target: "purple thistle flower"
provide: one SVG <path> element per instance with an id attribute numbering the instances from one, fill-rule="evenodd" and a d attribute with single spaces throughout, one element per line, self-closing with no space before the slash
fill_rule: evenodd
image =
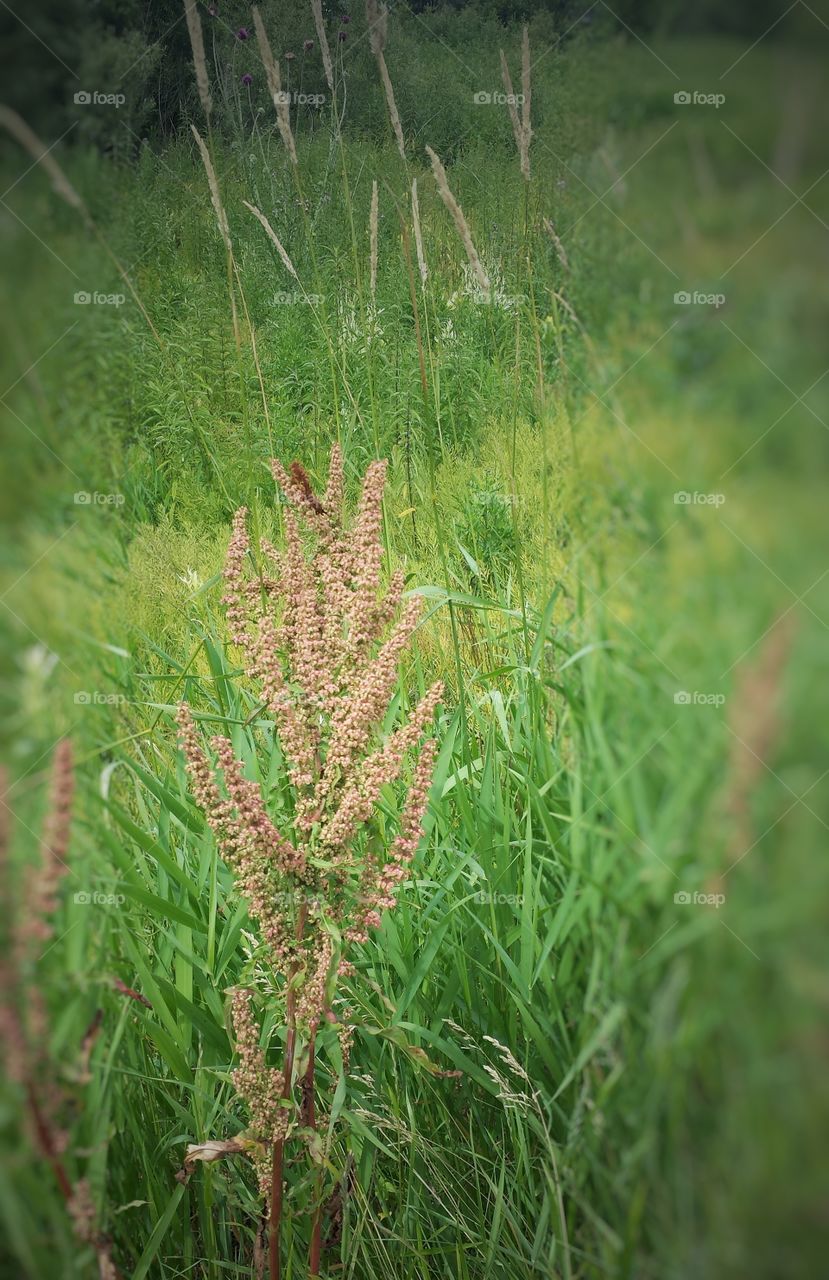
<path id="1" fill-rule="evenodd" d="M 207 6 L 207 10 L 208 14 L 212 17 L 217 17 L 219 11 L 217 3 L 212 3 Z"/>
<path id="2" fill-rule="evenodd" d="M 306 39 L 303 44 L 303 49 L 305 53 L 311 52 L 314 48 L 314 41 L 311 39 Z"/>
<path id="3" fill-rule="evenodd" d="M 347 38 L 347 32 L 343 30 L 338 31 L 338 42 L 344 42 Z"/>
<path id="4" fill-rule="evenodd" d="M 341 15 L 341 24 L 346 25 L 350 23 L 351 19 L 349 15 Z"/>
<path id="5" fill-rule="evenodd" d="M 242 85 L 246 86 L 250 86 L 253 82 L 253 76 L 249 73 L 244 73 L 241 78 Z"/>
<path id="6" fill-rule="evenodd" d="M 236 38 L 241 41 L 246 41 L 249 37 L 249 32 L 247 28 L 241 26 L 236 32 Z"/>

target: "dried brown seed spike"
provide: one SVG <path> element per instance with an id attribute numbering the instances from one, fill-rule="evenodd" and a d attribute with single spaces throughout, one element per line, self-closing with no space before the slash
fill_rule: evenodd
<path id="1" fill-rule="evenodd" d="M 325 508 L 314 492 L 306 470 L 299 461 L 293 461 L 290 466 L 290 474 L 296 485 L 300 487 L 307 502 L 318 515 L 324 513 Z"/>

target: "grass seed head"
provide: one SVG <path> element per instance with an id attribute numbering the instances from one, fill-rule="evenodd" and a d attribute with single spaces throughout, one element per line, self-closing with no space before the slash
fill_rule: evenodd
<path id="1" fill-rule="evenodd" d="M 443 164 L 431 147 L 427 146 L 426 151 L 430 159 L 439 194 L 452 217 L 465 249 L 469 263 L 482 291 L 488 296 L 490 292 L 491 283 L 484 269 L 473 240 L 468 224 L 461 207 L 451 191 Z"/>
<path id="2" fill-rule="evenodd" d="M 213 105 L 206 63 L 201 20 L 196 0 L 184 0 L 185 15 L 191 44 L 197 85 L 200 101 L 206 117 L 210 117 Z"/>
<path id="3" fill-rule="evenodd" d="M 329 89 L 333 95 L 335 91 L 333 68 L 322 9 L 321 0 L 311 0 L 311 6 L 320 47 L 326 79 Z"/>

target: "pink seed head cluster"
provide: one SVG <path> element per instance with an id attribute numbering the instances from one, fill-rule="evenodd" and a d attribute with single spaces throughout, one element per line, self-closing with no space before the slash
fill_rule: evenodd
<path id="1" fill-rule="evenodd" d="M 311 1031 L 331 1010 L 332 974 L 349 972 L 348 946 L 365 941 L 394 901 L 419 844 L 435 757 L 435 742 L 429 735 L 443 688 L 434 684 L 399 727 L 384 736 L 381 729 L 397 687 L 400 664 L 421 617 L 420 601 L 403 599 L 404 578 L 398 570 L 383 588 L 382 505 L 387 463 L 379 460 L 368 467 L 354 518 L 345 515 L 343 455 L 334 445 L 326 490 L 317 495 L 299 462 L 287 469 L 272 459 L 273 476 L 285 499 L 284 546 L 280 551 L 265 541 L 251 547 L 244 507 L 235 516 L 224 573 L 224 595 L 230 639 L 240 653 L 245 675 L 257 690 L 264 718 L 272 721 L 284 764 L 278 825 L 268 796 L 248 778 L 230 740 L 213 736 L 209 751 L 188 705 L 180 706 L 178 724 L 194 797 L 201 806 L 257 922 L 270 964 L 279 976 L 288 1018 Z M 234 1000 L 234 1017 L 247 1038 L 248 1075 L 236 1082 L 254 1114 L 254 1079 L 261 1064 L 250 1046 L 249 1008 Z M 408 778 L 408 792 L 399 809 L 396 833 L 378 825 L 378 801 Z"/>
<path id="2" fill-rule="evenodd" d="M 39 865 L 30 869 L 27 885 L 27 899 L 25 912 L 20 924 L 21 937 L 25 940 L 47 942 L 53 935 L 52 917 L 58 905 L 58 891 L 62 880 L 68 869 L 66 858 L 68 850 L 74 782 L 71 743 L 65 738 L 57 744 L 54 755 L 50 801 L 42 832 Z"/>
<path id="3" fill-rule="evenodd" d="M 281 1078 L 278 1069 L 266 1066 L 264 1050 L 260 1047 L 260 1030 L 251 1006 L 251 992 L 237 988 L 232 995 L 231 1010 L 238 1060 L 238 1065 L 232 1073 L 234 1086 L 247 1105 L 251 1121 L 249 1135 L 253 1141 L 253 1159 L 263 1196 L 267 1195 L 270 1178 L 270 1166 L 269 1145 L 286 1134 L 288 1126 L 288 1110 L 280 1105 L 281 1095 Z"/>
<path id="4" fill-rule="evenodd" d="M 42 1116 L 51 1131 L 52 1146 L 60 1151 L 68 1138 L 58 1121 L 67 1101 L 49 1068 L 48 1045 L 51 1023 L 36 967 L 55 931 L 54 915 L 59 905 L 58 895 L 62 878 L 67 874 L 74 778 L 72 751 L 69 740 L 58 742 L 53 757 L 50 796 L 39 843 L 39 861 L 25 870 L 22 903 L 13 904 L 8 861 L 8 808 L 3 793 L 5 788 L 0 780 L 0 804 L 4 828 L 0 833 L 0 895 L 8 915 L 8 936 L 0 952 L 0 1046 L 6 1078 L 20 1085 L 38 1086 Z"/>

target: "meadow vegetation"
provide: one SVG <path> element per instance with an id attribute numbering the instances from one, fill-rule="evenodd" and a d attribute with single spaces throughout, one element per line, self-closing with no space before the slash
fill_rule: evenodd
<path id="1" fill-rule="evenodd" d="M 300 461 L 319 492 L 341 447 L 348 509 L 372 460 L 389 459 L 381 531 L 386 582 L 396 570 L 424 607 L 383 728 L 388 732 L 437 680 L 444 684 L 425 837 L 395 907 L 356 949 L 348 997 L 354 1030 L 347 1075 L 334 1049 L 319 1061 L 313 1172 L 288 1148 L 282 1275 L 303 1277 L 319 1185 L 325 1184 L 322 1275 L 478 1280 L 814 1276 L 820 1257 L 820 1122 L 826 1118 L 824 835 L 829 814 L 820 760 L 829 708 L 821 674 L 829 605 L 821 526 L 829 389 L 811 343 L 827 316 L 824 98 L 810 48 L 709 38 L 644 44 L 603 22 L 560 36 L 549 13 L 531 20 L 532 131 L 526 180 L 507 107 L 474 99 L 502 89 L 501 46 L 518 89 L 522 32 L 471 10 L 389 14 L 385 55 L 405 144 L 400 156 L 372 44 L 356 14 L 342 43 L 329 23 L 337 107 L 333 111 L 311 12 L 262 6 L 274 49 L 318 46 L 286 66 L 324 105 L 290 107 L 296 166 L 270 104 L 255 38 L 211 37 L 206 54 L 214 106 L 209 128 L 194 78 L 181 86 L 186 122 L 163 148 L 126 132 L 108 149 L 85 141 L 54 152 L 135 291 L 72 207 L 15 143 L 3 149 L 6 314 L 2 347 L 2 735 L 13 821 L 11 874 L 35 859 L 55 741 L 71 738 L 75 777 L 73 829 L 53 936 L 28 978 L 46 999 L 46 1057 L 66 1099 L 67 1169 L 88 1184 L 100 1231 L 123 1277 L 246 1276 L 265 1266 L 261 1194 L 249 1161 L 235 1157 L 183 1167 L 188 1147 L 238 1137 L 248 1120 L 235 1088 L 230 992 L 262 964 L 246 904 L 192 795 L 175 725 L 183 699 L 232 741 L 279 811 L 289 787 L 271 735 L 264 757 L 247 726 L 254 703 L 220 598 L 233 515 L 243 505 L 257 536 L 283 546 L 286 514 L 268 460 Z M 88 1277 L 101 1259 L 94 1242 L 80 1247 L 50 1170 L 26 1139 L 19 1092 L 0 1094 L 4 1275 Z M 438 187 L 425 147 L 439 155 L 491 288 L 485 292 Z M 675 90 L 721 83 L 724 106 L 677 106 Z M 228 226 L 223 238 L 193 124 L 206 143 Z M 265 1020 L 271 1064 L 280 1063 L 284 1026 Z M 76 292 L 125 296 L 122 304 L 76 304 Z M 678 291 L 724 296 L 722 304 L 675 302 Z M 423 265 L 411 211 L 416 181 Z"/>

